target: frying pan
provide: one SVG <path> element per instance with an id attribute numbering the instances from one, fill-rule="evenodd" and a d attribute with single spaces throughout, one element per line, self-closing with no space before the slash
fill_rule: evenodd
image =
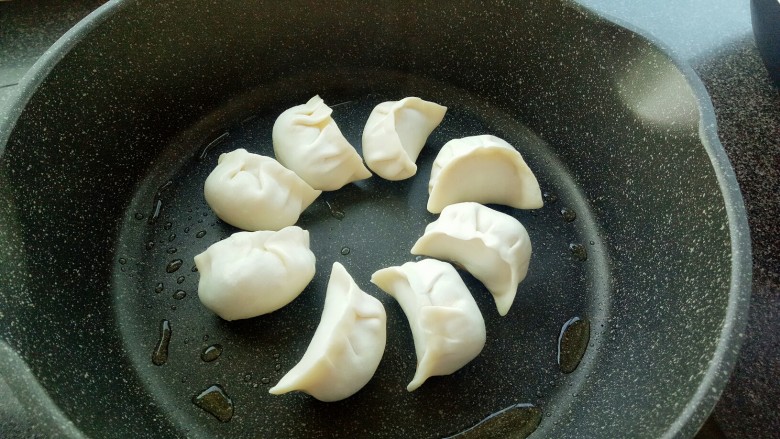
<path id="1" fill-rule="evenodd" d="M 568 1 L 520 2 L 347 2 L 207 2 L 129 0 L 108 2 L 60 39 L 29 72 L 0 134 L 0 312 L 2 375 L 22 410 L 35 415 L 10 437 L 32 428 L 51 436 L 134 437 L 439 437 L 457 434 L 489 418 L 468 436 L 558 437 L 688 437 L 697 431 L 726 383 L 737 352 L 749 298 L 750 250 L 746 216 L 733 172 L 717 138 L 712 107 L 698 78 L 647 38 Z M 318 269 L 312 284 L 291 305 L 264 317 L 225 323 L 199 305 L 193 256 L 236 230 L 217 219 L 202 199 L 202 184 L 220 153 L 240 147 L 271 155 L 270 130 L 277 114 L 319 93 L 334 109 L 334 117 L 347 138 L 359 149 L 361 130 L 374 104 L 417 95 L 450 107 L 444 121 L 428 140 L 415 177 L 398 183 L 373 178 L 321 196 L 297 223 L 310 231 Z M 499 317 L 485 289 L 465 272 L 461 272 L 485 317 L 489 342 L 480 356 L 456 374 L 432 379 L 414 393 L 404 390 L 416 367 L 411 334 L 399 306 L 367 281 L 374 270 L 412 260 L 410 246 L 434 217 L 425 210 L 430 166 L 439 148 L 450 138 L 493 133 L 518 148 L 538 177 L 547 203 L 536 212 L 495 207 L 518 218 L 528 228 L 534 247 L 530 271 L 508 316 Z M 388 347 L 374 379 L 354 397 L 326 405 L 302 394 L 272 396 L 266 391 L 300 358 L 318 322 L 331 263 L 341 261 L 363 289 L 381 299 L 388 313 Z M 586 350 L 571 374 L 558 367 L 557 346 L 563 324 L 579 316 L 579 342 Z M 192 399 L 217 384 L 232 401 L 232 412 L 203 410 Z M 165 359 L 159 345 L 163 320 L 170 328 Z M 212 362 L 200 358 L 209 347 L 222 353 Z"/>

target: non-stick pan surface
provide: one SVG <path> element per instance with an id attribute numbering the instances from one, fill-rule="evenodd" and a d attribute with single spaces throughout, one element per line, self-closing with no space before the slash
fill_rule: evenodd
<path id="1" fill-rule="evenodd" d="M 188 2 L 129 2 L 110 3 L 63 39 L 29 79 L 0 160 L 3 232 L 2 284 L 3 338 L 21 360 L 3 371 L 25 370 L 50 396 L 38 405 L 60 410 L 76 429 L 90 436 L 437 437 L 459 433 L 495 412 L 521 403 L 534 404 L 533 415 L 509 425 L 517 433 L 540 420 L 538 437 L 644 437 L 693 434 L 710 409 L 731 369 L 749 283 L 749 249 L 742 203 L 722 148 L 713 136 L 712 114 L 695 79 L 645 39 L 566 3 L 469 6 L 383 3 L 382 7 L 338 2 L 292 5 L 257 4 L 197 6 Z M 391 182 L 375 177 L 320 196 L 297 223 L 310 231 L 318 271 L 311 285 L 292 304 L 268 316 L 225 323 L 199 305 L 193 256 L 237 230 L 217 219 L 203 200 L 202 186 L 220 153 L 239 148 L 272 156 L 270 128 L 280 112 L 317 94 L 327 100 L 343 133 L 357 147 L 371 108 L 383 101 L 417 95 L 450 107 L 418 159 L 419 173 L 407 181 Z M 496 134 L 515 146 L 533 169 L 545 194 L 545 207 L 533 212 L 494 206 L 527 226 L 534 248 L 530 271 L 509 314 L 500 318 L 486 289 L 461 271 L 486 320 L 488 341 L 480 357 L 452 376 L 433 378 L 413 394 L 404 390 L 416 367 L 411 332 L 398 304 L 367 281 L 375 270 L 413 260 L 408 250 L 434 216 L 425 211 L 429 170 L 439 148 L 449 139 L 478 134 Z M 362 288 L 382 300 L 388 313 L 388 347 L 374 379 L 357 395 L 338 403 L 322 403 L 302 394 L 269 395 L 267 390 L 301 358 L 318 322 L 332 262 L 341 261 Z M 557 364 L 557 345 L 562 325 L 574 316 L 590 322 L 589 343 L 579 368 L 566 375 Z M 233 400 L 232 418 L 225 423 L 193 404 L 193 397 L 216 384 Z M 153 357 L 164 320 L 171 328 L 167 358 Z M 222 350 L 217 360 L 203 361 L 202 352 L 209 347 Z"/>

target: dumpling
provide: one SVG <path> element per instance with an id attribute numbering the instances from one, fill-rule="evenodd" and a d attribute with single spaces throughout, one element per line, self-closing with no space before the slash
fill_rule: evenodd
<path id="1" fill-rule="evenodd" d="M 428 137 L 441 122 L 448 108 L 416 97 L 409 97 L 398 101 L 383 102 L 374 108 L 363 131 L 362 142 L 363 153 L 367 166 L 378 175 L 388 180 L 403 180 L 416 174 L 417 168 L 415 162 Z"/>
<path id="2" fill-rule="evenodd" d="M 407 387 L 408 392 L 415 390 L 430 377 L 451 374 L 463 367 L 482 351 L 486 340 L 486 330 L 483 317 L 473 297 L 457 272 L 450 264 L 432 259 L 427 259 L 417 262 L 408 262 L 399 267 L 390 267 L 375 272 L 370 281 L 392 296 L 398 301 L 409 321 L 414 341 L 417 360 L 417 368 L 414 377 Z"/>
<path id="3" fill-rule="evenodd" d="M 458 263 L 484 284 L 493 296 L 500 316 L 506 315 L 512 305 L 519 284 L 526 276 L 529 266 L 532 248 L 529 236 L 524 226 L 513 217 L 473 202 L 466 202 L 450 205 L 444 208 L 439 218 L 426 227 L 424 235 L 414 244 L 411 253 L 417 255 L 425 255 Z"/>
<path id="4" fill-rule="evenodd" d="M 272 133 L 274 151 L 277 159 L 283 165 L 296 173 L 313 188 L 328 191 L 336 190 L 351 182 L 368 178 L 372 175 L 353 146 L 347 141 L 331 116 L 332 111 L 319 96 L 314 96 L 305 104 L 293 107 L 283 112 L 275 121 Z"/>
<path id="5" fill-rule="evenodd" d="M 298 390 L 305 392 L 319 400 L 327 402 L 342 400 L 356 393 L 367 384 L 374 374 L 383 355 L 386 343 L 386 312 L 380 301 L 364 292 L 359 288 L 343 266 L 336 261 L 333 266 L 327 289 L 321 320 L 310 343 L 301 360 L 269 391 L 276 395 Z"/>
<path id="6" fill-rule="evenodd" d="M 208 204 L 220 219 L 238 228 L 251 231 L 264 230 L 277 230 L 295 224 L 301 214 L 319 195 L 321 191 L 315 190 L 293 172 L 283 166 L 272 158 L 250 153 L 242 148 L 228 153 L 221 154 L 216 167 L 207 178 L 204 187 L 204 195 Z"/>
<path id="7" fill-rule="evenodd" d="M 543 206 L 542 195 L 537 179 L 518 151 L 505 141 L 492 135 L 481 135 L 451 140 L 444 145 L 434 161 L 429 182 L 429 199 L 426 208 L 432 213 L 440 213 L 445 206 L 461 202 L 473 201 L 485 204 L 495 203 L 522 209 L 535 209 Z"/>
<path id="8" fill-rule="evenodd" d="M 199 299 L 204 306 L 227 321 L 249 318 L 272 312 L 288 304 L 302 292 L 315 275 L 315 256 L 309 247 L 309 232 L 296 226 L 290 226 L 277 231 L 238 232 L 223 240 L 213 244 L 205 251 L 194 258 L 200 276 L 198 288 Z"/>

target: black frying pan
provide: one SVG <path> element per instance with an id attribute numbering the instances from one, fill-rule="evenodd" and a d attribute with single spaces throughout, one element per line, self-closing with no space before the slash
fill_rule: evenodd
<path id="1" fill-rule="evenodd" d="M 29 73 L 10 117 L 0 125 L 0 318 L 3 375 L 26 408 L 44 414 L 34 422 L 53 435 L 108 437 L 437 437 L 457 434 L 488 418 L 470 436 L 601 437 L 690 437 L 707 416 L 727 379 L 738 348 L 751 285 L 749 236 L 741 197 L 725 153 L 717 140 L 710 102 L 697 78 L 646 39 L 568 2 L 499 3 L 441 2 L 251 2 L 119 1 L 106 4 L 62 38 Z M 297 223 L 310 231 L 318 275 L 298 299 L 278 312 L 246 321 L 224 322 L 200 306 L 192 257 L 237 230 L 216 219 L 203 200 L 202 185 L 220 153 L 240 147 L 271 156 L 271 128 L 276 115 L 318 93 L 334 108 L 334 117 L 348 139 L 359 148 L 361 130 L 374 104 L 415 95 L 450 107 L 418 160 L 419 173 L 409 181 L 389 182 L 376 177 L 321 196 Z M 488 293 L 474 278 L 462 273 L 485 317 L 489 340 L 482 355 L 454 375 L 432 379 L 413 394 L 404 390 L 416 367 L 411 335 L 399 306 L 367 281 L 374 270 L 412 260 L 410 246 L 434 217 L 425 210 L 429 169 L 438 149 L 450 138 L 492 133 L 515 145 L 538 176 L 547 204 L 536 212 L 497 207 L 525 223 L 535 247 L 530 270 L 507 317 L 499 317 Z M 363 289 L 383 300 L 388 313 L 388 347 L 375 377 L 361 392 L 342 402 L 324 404 L 302 394 L 271 396 L 266 391 L 299 360 L 318 322 L 331 262 L 341 261 Z M 588 344 L 575 371 L 564 374 L 557 357 L 562 325 L 575 316 L 583 320 L 565 337 L 564 356 Z M 192 398 L 218 384 L 232 401 L 233 411 L 201 408 Z M 163 320 L 171 329 L 166 359 L 159 345 Z M 217 360 L 203 361 L 202 352 L 215 344 L 222 350 Z"/>

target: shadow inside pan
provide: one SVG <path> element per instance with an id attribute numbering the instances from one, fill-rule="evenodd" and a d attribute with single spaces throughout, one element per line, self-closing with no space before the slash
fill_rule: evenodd
<path id="1" fill-rule="evenodd" d="M 585 378 L 591 359 L 596 356 L 606 311 L 608 273 L 596 224 L 585 200 L 547 145 L 514 119 L 458 89 L 396 73 L 326 72 L 266 86 L 245 95 L 184 131 L 149 172 L 126 214 L 114 269 L 116 309 L 124 343 L 151 396 L 177 420 L 181 430 L 201 434 L 251 435 L 262 431 L 282 437 L 360 437 L 370 427 L 372 437 L 439 437 L 454 434 L 505 408 L 520 403 L 533 403 L 549 416 L 562 412 Z M 375 104 L 408 96 L 422 96 L 450 107 L 442 125 L 434 131 L 418 160 L 418 174 L 408 180 L 393 182 L 374 177 L 322 195 L 303 214 L 297 224 L 311 232 L 311 247 L 317 258 L 317 275 L 302 295 L 282 310 L 250 320 L 225 322 L 204 308 L 197 298 L 198 273 L 193 271 L 193 256 L 238 230 L 217 219 L 203 199 L 203 183 L 221 153 L 240 148 L 273 157 L 271 130 L 275 119 L 284 109 L 304 101 L 317 92 L 334 108 L 333 116 L 349 141 L 358 148 L 364 124 Z M 517 218 L 527 227 L 534 249 L 529 272 L 508 315 L 500 318 L 488 290 L 466 272 L 461 272 L 485 317 L 488 336 L 482 355 L 451 376 L 432 378 L 412 394 L 404 389 L 414 373 L 416 361 L 409 324 L 396 301 L 368 282 L 373 271 L 416 259 L 408 252 L 427 224 L 437 218 L 425 209 L 430 168 L 439 148 L 450 139 L 491 133 L 509 141 L 523 154 L 547 195 L 544 208 L 533 211 L 493 206 Z M 375 377 L 356 395 L 338 403 L 322 403 L 304 394 L 271 395 L 267 392 L 302 356 L 319 321 L 332 262 L 341 261 L 362 288 L 382 301 L 388 313 L 388 346 Z M 584 362 L 571 377 L 562 373 L 557 363 L 557 344 L 561 325 L 574 315 L 589 319 L 594 330 Z M 221 385 L 235 405 L 233 417 L 226 426 L 187 401 L 213 384 Z M 173 330 L 166 364 L 154 366 L 151 357 L 159 338 L 160 321 L 168 320 Z M 202 351 L 217 344 L 223 351 L 215 361 L 202 361 Z M 588 260 L 570 251 L 570 244 L 584 245 Z M 309 89 L 305 84 L 326 84 L 322 90 Z M 339 79 L 328 84 L 328 75 Z"/>

